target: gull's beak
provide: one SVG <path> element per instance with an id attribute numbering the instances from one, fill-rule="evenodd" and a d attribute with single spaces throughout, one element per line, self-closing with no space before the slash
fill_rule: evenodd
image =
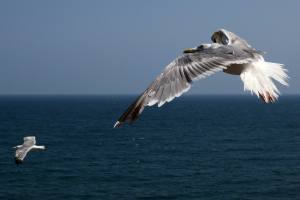
<path id="1" fill-rule="evenodd" d="M 196 48 L 188 48 L 184 50 L 183 53 L 192 53 L 200 51 Z"/>

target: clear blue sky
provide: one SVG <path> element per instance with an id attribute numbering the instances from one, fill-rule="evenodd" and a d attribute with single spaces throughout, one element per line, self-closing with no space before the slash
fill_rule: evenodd
<path id="1" fill-rule="evenodd" d="M 0 94 L 136 94 L 142 92 L 170 61 L 180 54 L 184 48 L 193 47 L 201 43 L 209 43 L 212 32 L 219 28 L 224 28 L 232 31 L 244 38 L 254 47 L 267 52 L 266 59 L 275 62 L 284 63 L 288 69 L 291 78 L 289 88 L 280 88 L 283 94 L 299 93 L 300 80 L 299 51 L 300 28 L 299 24 L 300 16 L 300 1 L 205 1 L 159 1 L 142 1 L 138 0 L 116 1 L 80 0 L 82 1 L 46 0 L 9 0 L 0 2 Z M 232 76 L 219 73 L 195 83 L 189 94 L 243 94 L 243 85 L 238 76 Z"/>

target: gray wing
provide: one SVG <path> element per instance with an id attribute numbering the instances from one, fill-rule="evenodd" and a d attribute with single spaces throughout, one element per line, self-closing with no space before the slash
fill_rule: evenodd
<path id="1" fill-rule="evenodd" d="M 28 146 L 30 147 L 22 145 L 21 147 L 16 150 L 15 157 L 15 161 L 17 164 L 22 162 L 26 156 L 29 151 L 31 150 L 32 146 Z"/>
<path id="2" fill-rule="evenodd" d="M 30 136 L 28 137 L 24 137 L 24 142 L 22 146 L 18 148 L 17 149 L 15 153 L 15 162 L 18 164 L 22 162 L 26 156 L 29 151 L 31 150 L 34 145 L 35 145 L 36 141 L 34 136 Z"/>
<path id="3" fill-rule="evenodd" d="M 184 93 L 190 88 L 193 81 L 205 77 L 223 69 L 232 64 L 239 64 L 251 62 L 253 60 L 253 56 L 251 53 L 243 51 L 233 46 L 213 44 L 208 47 L 203 45 L 199 46 L 197 52 L 184 54 L 180 56 L 170 63 L 165 69 L 150 85 L 129 107 L 117 121 L 114 127 L 118 127 L 125 122 L 133 122 L 141 113 L 145 106 L 151 106 L 157 103 L 159 107 Z"/>

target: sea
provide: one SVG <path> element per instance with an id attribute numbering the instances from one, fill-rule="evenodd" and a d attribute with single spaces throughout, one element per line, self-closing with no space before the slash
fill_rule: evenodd
<path id="1" fill-rule="evenodd" d="M 256 97 L 250 95 L 208 96 L 184 96 L 176 99 L 162 107 L 146 107 L 139 119 L 131 125 L 126 124 L 121 128 L 113 129 L 114 122 L 137 96 L 111 96 L 75 95 L 67 96 L 62 95 L 26 96 L 0 96 L 0 200 L 95 200 L 170 200 L 283 200 L 300 199 L 300 95 L 282 95 L 277 102 L 272 104 L 265 104 Z M 30 152 L 20 166 L 14 163 L 14 146 L 22 144 L 24 136 L 36 136 L 37 144 L 46 146 L 46 151 Z"/>

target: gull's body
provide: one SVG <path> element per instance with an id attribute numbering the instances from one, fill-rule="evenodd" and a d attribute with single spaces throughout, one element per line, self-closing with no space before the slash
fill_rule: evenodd
<path id="1" fill-rule="evenodd" d="M 45 150 L 45 146 L 40 146 L 36 145 L 36 143 L 35 136 L 27 136 L 29 137 L 24 137 L 24 141 L 22 145 L 19 145 L 13 148 L 16 148 L 15 156 L 15 160 L 16 164 L 18 164 L 22 163 L 28 152 L 32 150 Z"/>
<path id="2" fill-rule="evenodd" d="M 159 107 L 184 93 L 189 90 L 193 81 L 200 79 L 222 70 L 226 73 L 234 75 L 239 75 L 244 84 L 244 90 L 247 90 L 255 94 L 267 103 L 276 101 L 279 95 L 279 91 L 274 83 L 274 80 L 284 85 L 288 85 L 287 80 L 288 77 L 282 64 L 266 62 L 263 57 L 263 53 L 251 47 L 246 41 L 230 31 L 222 29 L 218 31 L 214 32 L 211 38 L 214 43 L 208 44 L 203 44 L 195 48 L 185 50 L 183 54 L 170 63 L 165 69 L 121 116 L 113 127 L 117 127 L 126 122 L 134 122 L 141 113 L 145 106 L 151 106 L 155 104 Z"/>

